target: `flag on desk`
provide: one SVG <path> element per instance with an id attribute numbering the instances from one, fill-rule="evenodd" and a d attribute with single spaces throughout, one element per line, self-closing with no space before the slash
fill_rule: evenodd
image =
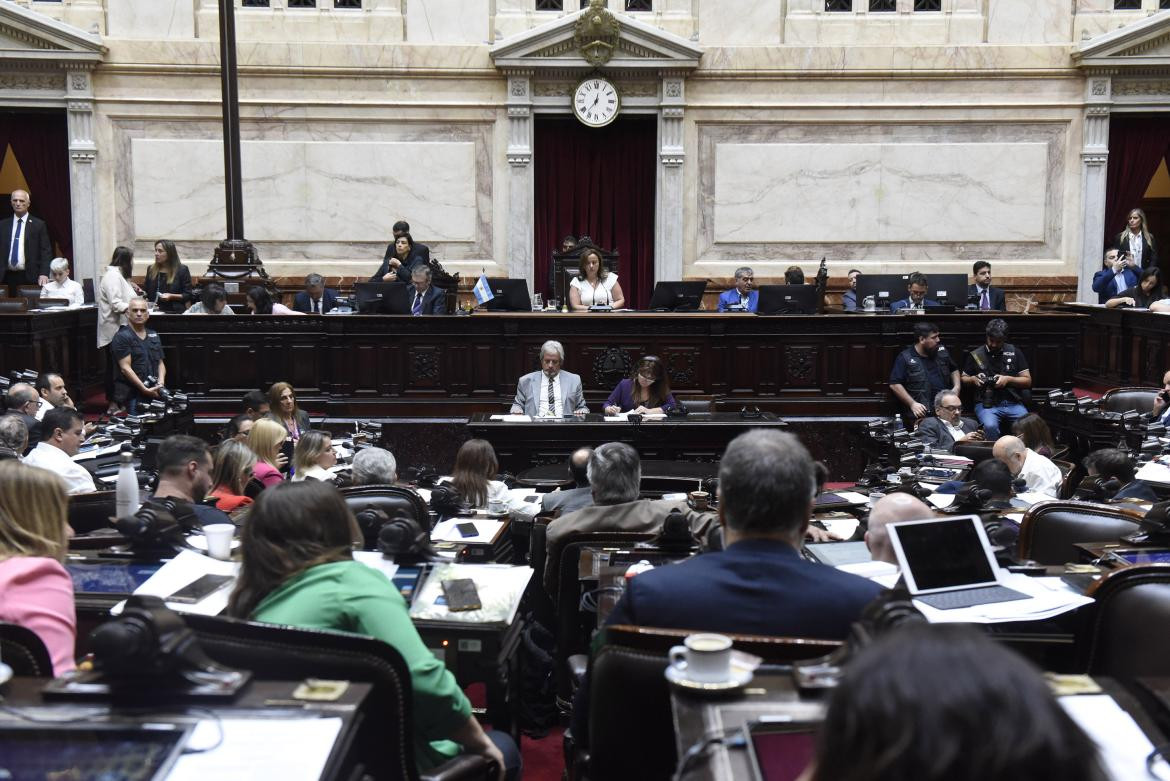
<path id="1" fill-rule="evenodd" d="M 481 305 L 491 300 L 495 297 L 491 290 L 485 274 L 482 274 L 473 288 L 473 294 L 478 304 Z"/>

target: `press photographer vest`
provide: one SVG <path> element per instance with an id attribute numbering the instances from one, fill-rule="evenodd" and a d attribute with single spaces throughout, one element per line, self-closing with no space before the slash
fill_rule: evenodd
<path id="1" fill-rule="evenodd" d="M 925 358 L 918 353 L 914 346 L 905 349 L 903 353 L 907 369 L 907 378 L 904 386 L 907 392 L 913 400 L 924 405 L 927 409 L 933 411 L 934 406 L 927 368 L 927 361 L 937 364 L 940 359 L 950 357 L 945 348 L 941 345 L 933 358 Z M 939 375 L 946 375 L 941 370 Z"/>

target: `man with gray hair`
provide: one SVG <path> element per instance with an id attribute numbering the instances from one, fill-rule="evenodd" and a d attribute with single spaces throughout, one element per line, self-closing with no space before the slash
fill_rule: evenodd
<path id="1" fill-rule="evenodd" d="M 375 447 L 368 447 L 357 451 L 353 459 L 351 470 L 351 484 L 357 486 L 366 485 L 389 485 L 397 482 L 396 460 L 390 452 L 384 449 Z"/>
<path id="2" fill-rule="evenodd" d="M 29 438 L 27 429 L 23 421 L 16 415 L 5 415 L 0 417 L 0 459 L 20 459 L 28 448 Z"/>
<path id="3" fill-rule="evenodd" d="M 413 267 L 410 274 L 410 284 L 403 286 L 400 292 L 395 292 L 396 299 L 392 302 L 391 311 L 396 314 L 409 314 L 414 316 L 446 314 L 446 293 L 432 285 L 432 271 L 429 265 L 419 264 Z"/>
<path id="4" fill-rule="evenodd" d="M 304 280 L 304 290 L 295 296 L 293 310 L 299 312 L 317 314 L 325 314 L 329 312 L 336 306 L 337 298 L 336 291 L 326 288 L 323 277 L 316 273 L 309 273 Z"/>
<path id="5" fill-rule="evenodd" d="M 685 516 L 693 533 L 703 535 L 714 520 L 713 513 L 692 511 L 685 500 L 659 500 L 639 499 L 641 471 L 639 454 L 629 444 L 613 442 L 600 445 L 590 455 L 587 472 L 594 505 L 558 517 L 549 523 L 546 532 L 547 549 L 550 553 L 561 541 L 572 533 L 607 531 L 638 532 L 656 532 L 662 529 L 666 516 L 676 509 Z M 548 582 L 549 569 L 546 560 L 546 587 L 555 594 L 555 585 Z"/>
<path id="6" fill-rule="evenodd" d="M 754 270 L 750 267 L 744 266 L 736 269 L 734 273 L 735 287 L 726 291 L 720 295 L 718 302 L 718 312 L 732 311 L 747 312 L 756 312 L 758 303 L 758 291 L 753 289 L 754 279 Z"/>
<path id="7" fill-rule="evenodd" d="M 958 395 L 953 390 L 945 389 L 936 393 L 934 400 L 934 417 L 926 417 L 919 425 L 913 434 L 933 450 L 940 450 L 951 453 L 957 441 L 983 441 L 983 435 L 979 432 L 980 424 L 973 419 L 962 416 L 962 404 Z"/>
<path id="8" fill-rule="evenodd" d="M 34 446 L 40 441 L 41 423 L 35 415 L 39 405 L 39 395 L 34 386 L 28 383 L 20 382 L 11 385 L 5 396 L 6 416 L 15 418 L 22 423 L 26 429 L 28 442 Z"/>
<path id="9" fill-rule="evenodd" d="M 560 342 L 550 340 L 541 345 L 540 356 L 541 370 L 524 375 L 518 380 L 517 391 L 511 409 L 511 414 L 524 414 L 534 417 L 560 417 L 589 412 L 584 397 L 580 376 L 561 369 L 566 354 Z"/>
<path id="10" fill-rule="evenodd" d="M 890 541 L 887 526 L 892 523 L 907 521 L 931 519 L 935 517 L 934 513 L 928 505 L 910 494 L 901 491 L 888 494 L 877 501 L 870 510 L 868 521 L 868 528 L 864 540 L 873 560 L 897 565 L 897 559 Z"/>

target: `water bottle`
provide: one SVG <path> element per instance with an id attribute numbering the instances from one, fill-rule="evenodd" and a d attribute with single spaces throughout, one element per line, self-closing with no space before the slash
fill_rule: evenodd
<path id="1" fill-rule="evenodd" d="M 132 515 L 140 507 L 138 477 L 133 464 L 133 447 L 129 442 L 122 446 L 120 457 L 120 465 L 116 482 L 116 517 L 121 518 Z"/>

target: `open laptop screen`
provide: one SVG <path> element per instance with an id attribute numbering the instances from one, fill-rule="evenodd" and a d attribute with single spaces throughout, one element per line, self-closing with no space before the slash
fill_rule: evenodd
<path id="1" fill-rule="evenodd" d="M 947 519 L 898 523 L 887 527 L 909 588 L 914 594 L 998 584 L 996 570 L 979 516 L 970 515 Z"/>

